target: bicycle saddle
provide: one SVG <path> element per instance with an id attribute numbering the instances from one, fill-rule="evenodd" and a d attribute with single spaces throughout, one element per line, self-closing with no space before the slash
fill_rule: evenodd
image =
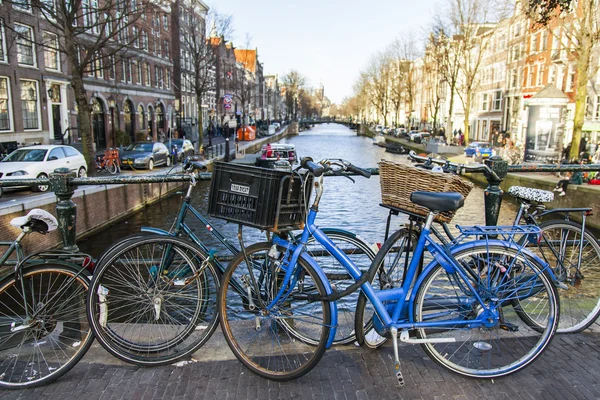
<path id="1" fill-rule="evenodd" d="M 454 211 L 460 208 L 464 205 L 464 198 L 460 193 L 454 192 L 437 193 L 435 192 L 424 192 L 419 191 L 411 193 L 410 200 L 414 203 L 427 208 L 432 211 L 444 212 L 447 211 Z"/>
<path id="2" fill-rule="evenodd" d="M 34 231 L 43 234 L 57 229 L 58 223 L 55 217 L 47 211 L 40 209 L 32 209 L 26 216 L 18 217 L 11 220 L 10 224 L 21 229 L 26 226 L 30 227 Z"/>
<path id="3" fill-rule="evenodd" d="M 519 199 L 541 203 L 548 203 L 554 201 L 554 193 L 549 191 L 519 186 L 512 186 L 508 189 L 508 193 L 514 197 Z"/>

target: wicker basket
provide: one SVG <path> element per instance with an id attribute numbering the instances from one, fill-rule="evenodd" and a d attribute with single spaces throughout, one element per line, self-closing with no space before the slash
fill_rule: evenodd
<path id="1" fill-rule="evenodd" d="M 410 201 L 410 194 L 417 191 L 438 192 L 457 192 L 466 197 L 473 188 L 473 184 L 453 174 L 445 173 L 436 173 L 423 169 L 392 162 L 383 159 L 379 164 L 379 168 L 382 198 L 382 204 L 411 212 L 420 215 L 427 216 L 430 211 L 426 208 L 415 204 Z M 450 222 L 454 215 L 455 211 L 439 213 L 435 218 L 435 222 Z"/>

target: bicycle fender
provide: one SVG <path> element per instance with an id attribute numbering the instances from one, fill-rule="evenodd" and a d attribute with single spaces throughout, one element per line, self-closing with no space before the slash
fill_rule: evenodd
<path id="1" fill-rule="evenodd" d="M 316 273 L 319 278 L 323 283 L 327 295 L 333 293 L 333 290 L 327 277 L 324 272 L 319 266 L 317 262 L 309 255 L 304 252 L 300 255 L 306 262 L 310 264 Z M 328 349 L 332 346 L 336 333 L 338 321 L 337 305 L 337 301 L 330 301 L 329 304 L 331 316 L 331 324 L 330 333 L 326 345 L 326 349 Z"/>
<path id="2" fill-rule="evenodd" d="M 162 229 L 150 227 L 142 227 L 140 230 L 143 232 L 156 234 L 164 236 L 170 236 L 171 234 L 169 231 Z"/>
<path id="3" fill-rule="evenodd" d="M 544 267 L 544 270 L 548 271 L 553 281 L 557 280 L 552 270 L 546 262 L 530 251 L 515 244 L 499 240 L 485 240 L 483 241 L 476 241 L 460 244 L 452 247 L 451 254 L 453 255 L 463 250 L 482 245 L 496 246 L 513 249 L 521 252 L 527 256 L 532 258 L 542 266 Z M 433 267 L 438 264 L 438 261 L 434 259 L 425 267 L 417 279 L 413 288 L 419 288 L 423 282 L 423 281 Z M 409 301 L 409 310 L 414 310 L 414 304 L 417 292 L 417 290 L 412 289 Z M 409 316 L 409 321 L 414 323 L 413 314 L 412 312 Z"/>

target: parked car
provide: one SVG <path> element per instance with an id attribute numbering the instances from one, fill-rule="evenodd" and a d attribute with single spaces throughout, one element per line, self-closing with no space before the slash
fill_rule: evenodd
<path id="1" fill-rule="evenodd" d="M 411 131 L 409 134 L 409 139 L 414 142 L 418 136 L 419 138 L 422 132 L 416 131 Z"/>
<path id="2" fill-rule="evenodd" d="M 0 162 L 0 180 L 5 181 L 13 179 L 23 179 L 46 178 L 57 168 L 67 168 L 76 173 L 78 177 L 83 177 L 87 176 L 87 166 L 83 155 L 77 150 L 71 146 L 57 145 L 38 145 L 19 148 L 11 153 Z M 34 191 L 46 192 L 49 188 L 49 185 L 36 185 L 30 188 Z"/>
<path id="3" fill-rule="evenodd" d="M 177 146 L 177 162 L 181 162 L 188 157 L 193 156 L 195 152 L 193 145 L 190 140 L 184 139 L 170 139 L 165 144 L 169 151 L 173 146 Z"/>
<path id="4" fill-rule="evenodd" d="M 377 125 L 375 128 L 375 132 L 378 133 L 383 132 L 384 127 L 381 125 Z"/>
<path id="5" fill-rule="evenodd" d="M 156 166 L 165 165 L 168 167 L 171 165 L 171 160 L 169 156 L 169 151 L 163 143 L 157 142 L 134 142 L 124 150 L 122 154 L 120 155 L 122 167 L 127 167 L 135 169 L 144 168 L 151 170 Z"/>
<path id="6" fill-rule="evenodd" d="M 475 157 L 476 155 L 477 149 L 479 149 L 479 153 L 481 154 L 482 158 L 487 158 L 492 156 L 493 149 L 491 147 L 489 142 L 471 142 L 465 149 L 464 153 L 466 157 Z"/>

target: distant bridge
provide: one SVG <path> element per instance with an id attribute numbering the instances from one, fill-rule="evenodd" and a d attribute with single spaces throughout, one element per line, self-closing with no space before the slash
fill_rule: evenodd
<path id="1" fill-rule="evenodd" d="M 351 129 L 358 129 L 359 124 L 348 120 L 344 120 L 340 119 L 325 117 L 327 118 L 303 119 L 299 120 L 299 127 L 302 131 L 302 129 L 308 129 L 313 126 L 318 124 L 329 123 L 333 123 L 345 125 Z"/>

